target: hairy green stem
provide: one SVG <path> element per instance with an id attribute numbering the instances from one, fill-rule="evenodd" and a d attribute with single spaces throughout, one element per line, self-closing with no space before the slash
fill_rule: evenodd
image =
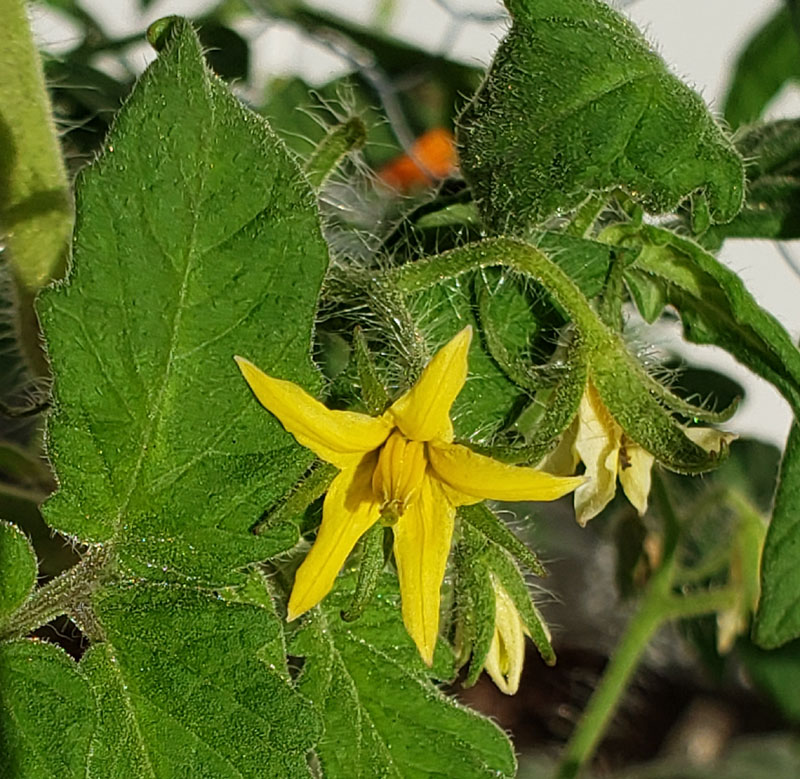
<path id="1" fill-rule="evenodd" d="M 0 641 L 24 637 L 56 617 L 66 614 L 80 616 L 82 622 L 88 621 L 86 616 L 90 609 L 86 601 L 99 584 L 109 575 L 110 565 L 113 555 L 111 549 L 106 547 L 95 547 L 76 565 L 34 592 L 30 598 L 0 626 Z"/>
<path id="2" fill-rule="evenodd" d="M 585 710 L 564 752 L 556 775 L 558 779 L 573 779 L 592 756 L 614 713 L 644 650 L 662 622 L 661 599 L 652 588 L 641 604 L 638 611 L 630 622 Z"/>
<path id="3" fill-rule="evenodd" d="M 678 596 L 672 592 L 677 566 L 677 554 L 680 526 L 663 481 L 658 473 L 654 473 L 653 492 L 664 521 L 665 535 L 664 562 L 653 576 L 635 614 L 629 623 L 605 671 L 565 749 L 555 779 L 574 779 L 592 757 L 651 638 L 664 623 L 672 620 L 702 615 L 730 607 L 735 601 L 736 592 L 730 587 Z"/>

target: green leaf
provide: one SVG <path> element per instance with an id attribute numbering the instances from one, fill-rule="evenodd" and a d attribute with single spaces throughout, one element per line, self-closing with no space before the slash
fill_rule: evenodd
<path id="1" fill-rule="evenodd" d="M 800 120 L 781 120 L 772 123 L 746 128 L 737 136 L 736 143 L 738 150 L 749 163 L 747 168 L 748 180 L 746 201 L 742 211 L 729 224 L 713 226 L 698 239 L 707 248 L 716 249 L 728 238 L 762 238 L 788 240 L 800 237 Z"/>
<path id="2" fill-rule="evenodd" d="M 457 776 L 462 779 L 514 776 L 517 763 L 507 738 L 494 724 L 445 697 L 428 679 L 430 671 L 424 666 L 401 621 L 398 595 L 394 584 L 385 579 L 378 598 L 355 623 L 346 623 L 339 618 L 340 610 L 349 606 L 352 589 L 352 576 L 323 601 L 322 606 L 306 619 L 290 648 L 293 653 L 306 656 L 297 688 L 315 701 L 325 724 L 325 735 L 316 749 L 325 779 L 370 779 L 376 775 L 401 779 Z"/>
<path id="3" fill-rule="evenodd" d="M 79 672 L 76 664 L 61 648 L 42 642 L 23 640 L 0 644 L 0 751 L 1 758 L 0 775 L 9 779 L 48 779 L 56 777 L 75 779 L 86 777 L 86 762 L 90 742 L 95 726 L 95 710 L 90 688 Z"/>
<path id="4" fill-rule="evenodd" d="M 767 693 L 787 719 L 794 724 L 800 724 L 800 697 L 796 694 L 800 686 L 800 640 L 770 651 L 761 650 L 747 641 L 740 641 L 737 645 L 737 653 L 742 659 L 749 676 L 761 690 Z"/>
<path id="5" fill-rule="evenodd" d="M 9 615 L 25 601 L 36 583 L 37 571 L 36 557 L 29 540 L 16 526 L 0 519 L 0 621 Z"/>
<path id="6" fill-rule="evenodd" d="M 735 63 L 733 77 L 724 103 L 724 115 L 727 122 L 734 128 L 759 118 L 769 103 L 788 80 L 800 80 L 800 48 L 789 10 L 784 6 L 748 41 Z"/>
<path id="7" fill-rule="evenodd" d="M 95 613 L 107 640 L 91 647 L 79 665 L 97 697 L 98 722 L 86 760 L 86 775 L 130 779 L 146 776 L 188 776 L 221 779 L 228 777 L 309 777 L 306 754 L 319 735 L 319 723 L 310 704 L 299 695 L 282 675 L 257 658 L 260 648 L 279 639 L 282 628 L 272 609 L 227 600 L 179 586 L 135 584 L 106 587 L 92 599 Z"/>
<path id="8" fill-rule="evenodd" d="M 488 222 L 495 231 L 516 230 L 578 207 L 591 194 L 621 188 L 651 213 L 669 213 L 697 189 L 705 193 L 714 222 L 732 220 L 742 205 L 744 178 L 741 158 L 698 96 L 671 74 L 643 36 L 625 19 L 599 0 L 506 0 L 514 22 L 510 32 L 501 45 L 486 80 L 458 123 L 462 169 Z"/>
<path id="9" fill-rule="evenodd" d="M 477 337 L 471 345 L 469 356 L 469 379 L 456 400 L 452 413 L 456 435 L 463 439 L 488 440 L 511 421 L 526 393 L 508 379 Z M 479 282 L 478 274 L 473 273 L 459 280 L 446 280 L 420 293 L 408 296 L 409 309 L 417 332 L 417 341 L 426 345 L 429 358 L 457 332 L 469 324 L 478 331 L 478 321 L 475 315 L 475 284 Z"/>
<path id="10" fill-rule="evenodd" d="M 79 217 L 70 279 L 40 296 L 39 309 L 55 378 L 54 409 L 48 423 L 48 449 L 60 482 L 59 492 L 43 507 L 50 525 L 85 542 L 114 542 L 124 562 L 140 575 L 190 577 L 222 584 L 232 578 L 231 569 L 270 556 L 295 544 L 296 530 L 289 522 L 258 538 L 247 532 L 264 509 L 278 500 L 306 469 L 312 458 L 254 399 L 233 362 L 234 353 L 244 355 L 272 374 L 294 380 L 314 391 L 320 381 L 308 358 L 316 301 L 327 259 L 312 192 L 289 154 L 263 121 L 243 107 L 204 65 L 199 42 L 187 23 L 173 18 L 159 28 L 161 53 L 119 115 L 104 155 L 81 176 L 78 188 Z"/>
<path id="11" fill-rule="evenodd" d="M 4 6 L 4 42 L 0 50 L 0 193 L 0 233 L 10 252 L 15 273 L 24 289 L 32 294 L 63 269 L 72 223 L 72 211 L 66 175 L 38 54 L 29 28 L 24 0 L 12 0 Z"/>
<path id="12" fill-rule="evenodd" d="M 796 421 L 789 436 L 781 467 L 771 522 L 768 529 L 763 553 L 761 573 L 761 597 L 755 619 L 754 636 L 757 643 L 766 648 L 774 648 L 800 636 L 800 569 L 797 564 L 800 554 L 800 426 Z"/>
<path id="13" fill-rule="evenodd" d="M 629 230 L 623 226 L 618 230 L 619 239 L 642 248 L 633 268 L 651 276 L 665 287 L 666 300 L 677 308 L 683 321 L 685 337 L 692 343 L 719 345 L 753 371 L 775 385 L 796 411 L 800 411 L 800 353 L 783 327 L 774 317 L 758 305 L 739 277 L 695 243 L 666 230 L 650 226 Z"/>
<path id="14" fill-rule="evenodd" d="M 666 304 L 666 294 L 663 283 L 658 279 L 634 268 L 627 268 L 624 273 L 624 279 L 632 298 L 645 321 L 651 324 L 660 316 Z"/>

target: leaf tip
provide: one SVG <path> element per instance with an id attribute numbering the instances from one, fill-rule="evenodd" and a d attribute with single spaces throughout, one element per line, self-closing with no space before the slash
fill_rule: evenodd
<path id="1" fill-rule="evenodd" d="M 172 39 L 176 33 L 176 29 L 183 20 L 180 16 L 172 15 L 159 19 L 151 24 L 146 31 L 146 36 L 149 43 L 156 51 L 160 53 Z"/>

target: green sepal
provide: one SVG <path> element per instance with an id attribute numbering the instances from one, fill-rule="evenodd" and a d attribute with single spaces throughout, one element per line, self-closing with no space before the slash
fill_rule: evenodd
<path id="1" fill-rule="evenodd" d="M 708 452 L 688 438 L 670 413 L 648 387 L 644 370 L 621 343 L 610 343 L 603 349 L 599 350 L 593 355 L 590 372 L 590 378 L 612 416 L 631 439 L 653 455 L 661 464 L 674 471 L 688 474 L 701 473 L 715 468 L 726 454 L 725 448 L 721 453 Z"/>
<path id="2" fill-rule="evenodd" d="M 470 506 L 461 506 L 458 511 L 460 516 L 470 525 L 480 532 L 488 539 L 499 546 L 538 577 L 546 577 L 546 570 L 534 552 L 516 536 L 500 518 L 483 503 Z"/>
<path id="3" fill-rule="evenodd" d="M 455 641 L 457 655 L 456 660 L 459 667 L 469 662 L 469 668 L 462 683 L 464 687 L 471 687 L 476 683 L 482 671 L 494 636 L 496 612 L 496 601 L 488 570 L 483 555 L 490 542 L 480 531 L 465 523 L 462 527 L 461 537 L 454 550 L 453 561 L 455 575 L 454 580 Z"/>
<path id="4" fill-rule="evenodd" d="M 589 194 L 621 188 L 652 213 L 668 213 L 694 192 L 703 189 L 714 222 L 728 222 L 740 209 L 745 189 L 742 160 L 699 96 L 670 74 L 647 40 L 624 17 L 599 0 L 541 0 L 537 2 L 507 2 L 514 23 L 501 44 L 486 79 L 458 122 L 461 167 L 487 223 L 496 231 L 517 231 L 579 206 Z"/>
<path id="5" fill-rule="evenodd" d="M 366 337 L 360 327 L 354 329 L 353 348 L 361 386 L 362 398 L 370 414 L 375 415 L 383 414 L 390 402 L 388 391 L 381 380 L 374 361 L 370 352 Z"/>
<path id="6" fill-rule="evenodd" d="M 37 575 L 37 562 L 33 548 L 27 536 L 13 524 L 0 519 L 0 623 L 25 602 L 35 586 Z"/>
<path id="7" fill-rule="evenodd" d="M 304 166 L 304 170 L 312 187 L 320 189 L 348 154 L 363 147 L 366 141 L 367 129 L 363 120 L 356 116 L 330 128 L 326 135 L 314 150 Z"/>
<path id="8" fill-rule="evenodd" d="M 501 548 L 494 544 L 489 544 L 486 548 L 484 554 L 487 567 L 498 579 L 512 600 L 528 630 L 535 645 L 545 663 L 551 666 L 556 663 L 556 656 L 551 643 L 550 633 L 542 616 L 534 604 L 531 595 L 530 589 L 518 567 L 514 562 Z"/>
<path id="9" fill-rule="evenodd" d="M 253 532 L 260 535 L 270 533 L 282 524 L 291 522 L 301 527 L 303 514 L 316 500 L 326 493 L 331 483 L 339 471 L 336 467 L 329 463 L 317 460 L 279 506 L 272 510 L 254 526 Z"/>
<path id="10" fill-rule="evenodd" d="M 358 570 L 358 575 L 351 605 L 341 613 L 341 618 L 346 622 L 352 622 L 359 619 L 375 594 L 379 579 L 385 565 L 386 560 L 384 552 L 384 526 L 378 522 L 373 525 L 362 537 L 360 541 L 361 551 Z"/>

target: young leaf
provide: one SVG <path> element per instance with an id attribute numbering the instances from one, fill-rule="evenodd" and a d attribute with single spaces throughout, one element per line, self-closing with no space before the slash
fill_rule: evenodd
<path id="1" fill-rule="evenodd" d="M 55 776 L 70 779 L 86 778 L 86 757 L 95 725 L 95 708 L 90 688 L 79 672 L 76 663 L 62 650 L 50 644 L 28 640 L 0 643 L 0 776 L 10 779 L 36 779 Z"/>
<path id="2" fill-rule="evenodd" d="M 641 34 L 619 14 L 598 0 L 506 0 L 514 21 L 510 33 L 501 44 L 486 80 L 460 119 L 459 135 L 462 169 L 485 217 L 494 230 L 517 230 L 578 207 L 591 193 L 621 188 L 651 213 L 667 213 L 698 189 L 705 194 L 713 221 L 726 222 L 734 217 L 742 205 L 744 178 L 741 158 L 698 96 L 670 73 Z"/>
<path id="3" fill-rule="evenodd" d="M 315 748 L 326 779 L 368 779 L 379 776 L 426 779 L 433 776 L 457 776 L 462 779 L 514 776 L 517 762 L 505 736 L 495 725 L 446 698 L 428 679 L 428 673 L 400 620 L 398 597 L 395 586 L 384 583 L 378 596 L 356 623 L 344 623 L 339 616 L 341 609 L 349 607 L 352 589 L 352 576 L 349 583 L 328 596 L 314 615 L 307 618 L 291 647 L 292 652 L 306 657 L 297 688 L 317 702 L 325 727 L 325 736 Z"/>
<path id="4" fill-rule="evenodd" d="M 782 463 L 771 522 L 768 529 L 763 554 L 761 574 L 761 597 L 755 620 L 754 636 L 757 643 L 766 648 L 774 648 L 800 636 L 800 569 L 797 564 L 800 553 L 800 426 L 796 421 L 790 433 Z"/>
<path id="5" fill-rule="evenodd" d="M 0 519 L 0 622 L 24 602 L 36 584 L 37 568 L 35 555 L 29 540 L 16 526 Z"/>
<path id="6" fill-rule="evenodd" d="M 796 411 L 800 411 L 800 353 L 783 327 L 771 314 L 760 308 L 739 277 L 695 243 L 660 228 L 646 226 L 635 231 L 631 238 L 631 245 L 639 245 L 642 249 L 632 267 L 653 277 L 664 286 L 667 301 L 677 307 L 683 321 L 685 338 L 695 343 L 716 345 L 725 349 L 754 372 L 771 382 L 779 389 Z"/>
<path id="7" fill-rule="evenodd" d="M 296 531 L 289 522 L 258 538 L 247 532 L 263 510 L 278 499 L 309 465 L 311 458 L 252 397 L 232 358 L 242 353 L 272 373 L 316 389 L 320 381 L 309 360 L 312 323 L 327 256 L 311 190 L 297 166 L 264 121 L 244 108 L 206 67 L 196 35 L 184 21 L 171 18 L 157 29 L 160 57 L 141 79 L 110 134 L 106 153 L 81 176 L 77 196 L 79 211 L 72 270 L 67 282 L 44 292 L 38 307 L 55 376 L 53 413 L 48 424 L 48 447 L 61 487 L 43 509 L 50 525 L 85 542 L 113 542 L 127 565 L 143 575 L 154 572 L 224 584 L 234 568 L 285 549 L 296 541 Z"/>
<path id="8" fill-rule="evenodd" d="M 783 7 L 752 37 L 738 57 L 729 89 L 725 99 L 724 114 L 726 121 L 734 128 L 758 119 L 770 101 L 788 80 L 800 80 L 800 46 L 788 8 Z"/>

